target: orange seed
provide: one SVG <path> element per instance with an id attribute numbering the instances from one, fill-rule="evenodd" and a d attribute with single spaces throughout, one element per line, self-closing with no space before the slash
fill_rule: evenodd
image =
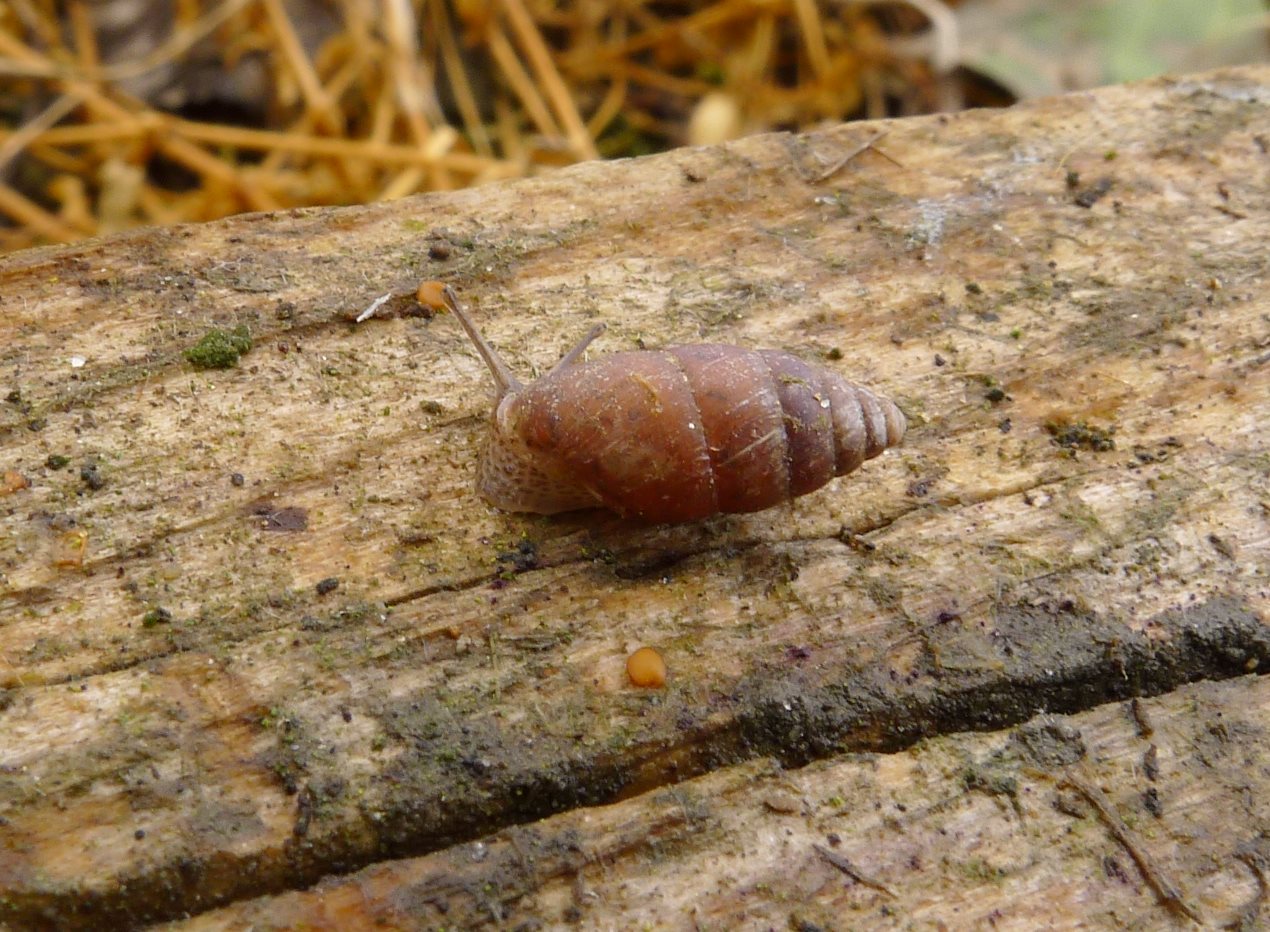
<path id="1" fill-rule="evenodd" d="M 5 495 L 13 493 L 28 487 L 29 483 L 25 476 L 15 470 L 6 470 L 0 480 L 0 495 Z"/>
<path id="2" fill-rule="evenodd" d="M 444 292 L 445 286 L 444 282 L 432 280 L 425 280 L 417 287 L 416 298 L 422 306 L 435 310 L 440 310 L 446 307 Z"/>
<path id="3" fill-rule="evenodd" d="M 664 660 L 656 650 L 650 647 L 642 647 L 628 657 L 626 665 L 628 676 L 632 685 L 642 688 L 663 688 L 666 682 L 667 672 Z"/>

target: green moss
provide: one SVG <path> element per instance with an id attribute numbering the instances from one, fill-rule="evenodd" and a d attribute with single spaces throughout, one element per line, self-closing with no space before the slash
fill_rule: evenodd
<path id="1" fill-rule="evenodd" d="M 975 857 L 968 860 L 959 865 L 967 878 L 973 881 L 981 883 L 996 883 L 1004 879 L 1005 872 L 991 864 L 982 858 Z"/>
<path id="2" fill-rule="evenodd" d="M 1084 503 L 1078 500 L 1074 500 L 1065 504 L 1058 512 L 1061 517 L 1074 523 L 1091 533 L 1098 533 L 1102 528 L 1102 523 L 1095 511 Z"/>
<path id="3" fill-rule="evenodd" d="M 994 772 L 971 766 L 966 768 L 961 775 L 962 784 L 968 790 L 980 790 L 989 794 L 1003 796 L 1013 799 L 1018 796 L 1018 780 L 1013 774 Z"/>
<path id="4" fill-rule="evenodd" d="M 151 628 L 161 624 L 166 624 L 172 622 L 172 615 L 167 609 L 160 607 L 150 609 L 142 616 L 142 625 L 146 628 Z"/>
<path id="5" fill-rule="evenodd" d="M 1114 438 L 1115 428 L 1101 428 L 1082 422 L 1070 423 L 1060 420 L 1046 422 L 1045 428 L 1056 444 L 1071 449 L 1080 448 L 1101 452 L 1115 449 Z"/>
<path id="6" fill-rule="evenodd" d="M 240 356 L 248 352 L 252 346 L 251 336 L 246 325 L 240 324 L 230 331 L 213 328 L 195 345 L 185 350 L 183 356 L 198 369 L 227 369 L 236 365 Z"/>
<path id="7" fill-rule="evenodd" d="M 901 604 L 902 588 L 895 581 L 888 577 L 871 577 L 864 580 L 860 585 L 865 593 L 879 608 L 889 611 L 897 610 Z"/>

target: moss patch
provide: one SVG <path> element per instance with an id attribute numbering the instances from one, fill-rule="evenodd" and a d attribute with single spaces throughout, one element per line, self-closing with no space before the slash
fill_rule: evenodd
<path id="1" fill-rule="evenodd" d="M 240 324 L 230 331 L 213 328 L 194 346 L 186 349 L 183 354 L 191 364 L 200 369 L 225 369 L 235 367 L 239 358 L 252 348 L 252 340 L 246 325 Z"/>

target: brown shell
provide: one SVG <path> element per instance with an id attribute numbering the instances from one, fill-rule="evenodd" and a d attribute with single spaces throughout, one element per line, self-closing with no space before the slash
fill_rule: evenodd
<path id="1" fill-rule="evenodd" d="M 704 344 L 616 354 L 588 363 L 562 366 L 533 384 L 506 394 L 496 409 L 491 440 L 481 465 L 477 488 L 488 501 L 505 510 L 547 513 L 599 506 L 652 522 L 684 522 L 716 514 L 758 511 L 814 490 L 901 441 L 907 423 L 895 404 L 829 371 L 782 352 Z"/>

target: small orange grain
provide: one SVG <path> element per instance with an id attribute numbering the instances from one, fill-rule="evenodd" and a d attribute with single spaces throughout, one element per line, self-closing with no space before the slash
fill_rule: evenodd
<path id="1" fill-rule="evenodd" d="M 15 470 L 6 470 L 0 480 L 0 495 L 5 495 L 13 493 L 26 488 L 29 486 L 28 480 L 20 473 Z"/>
<path id="2" fill-rule="evenodd" d="M 667 672 L 665 662 L 659 653 L 651 647 L 642 647 L 628 657 L 626 665 L 628 676 L 632 685 L 642 688 L 663 688 L 666 682 Z"/>
<path id="3" fill-rule="evenodd" d="M 435 310 L 441 310 L 446 307 L 445 294 L 445 282 L 430 280 L 425 280 L 417 287 L 416 298 L 422 306 Z"/>

